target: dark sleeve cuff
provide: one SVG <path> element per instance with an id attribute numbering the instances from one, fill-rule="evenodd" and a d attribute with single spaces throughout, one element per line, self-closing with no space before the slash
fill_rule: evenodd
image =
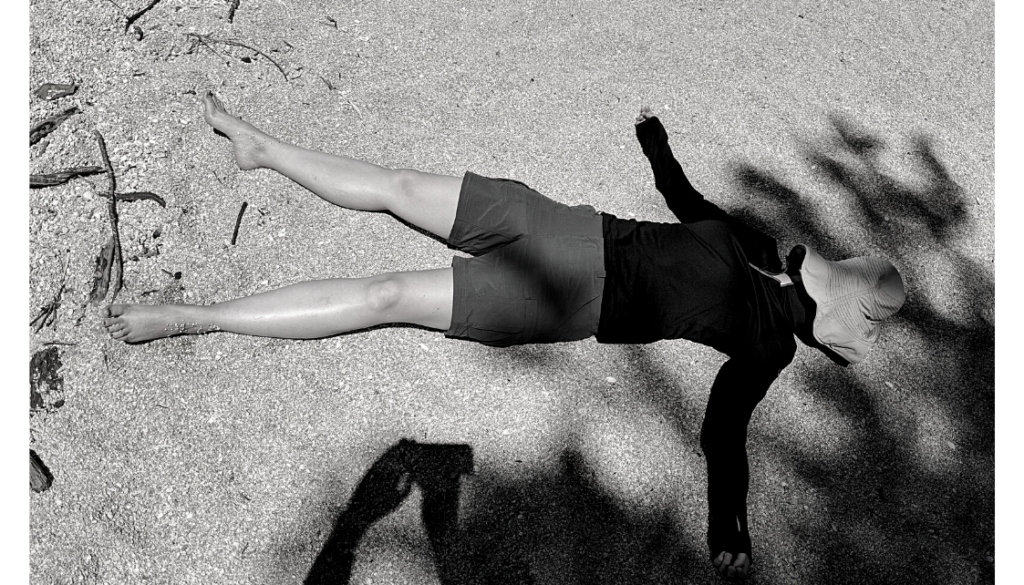
<path id="1" fill-rule="evenodd" d="M 650 158 L 656 153 L 658 145 L 662 143 L 667 144 L 668 140 L 668 136 L 666 130 L 656 115 L 636 125 L 636 135 L 645 155 Z"/>

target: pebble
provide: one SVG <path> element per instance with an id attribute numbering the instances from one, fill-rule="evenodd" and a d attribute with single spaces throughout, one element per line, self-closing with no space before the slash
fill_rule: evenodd
<path id="1" fill-rule="evenodd" d="M 606 378 L 606 381 L 610 384 L 615 384 L 617 383 L 617 379 L 614 377 L 610 376 Z"/>

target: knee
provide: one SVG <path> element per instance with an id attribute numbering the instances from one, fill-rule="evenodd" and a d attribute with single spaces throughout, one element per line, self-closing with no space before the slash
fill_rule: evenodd
<path id="1" fill-rule="evenodd" d="M 421 172 L 410 169 L 398 169 L 394 171 L 394 185 L 393 192 L 396 199 L 403 200 L 414 199 L 417 195 Z"/>
<path id="2" fill-rule="evenodd" d="M 386 313 L 396 307 L 399 303 L 402 297 L 403 291 L 403 286 L 399 279 L 390 274 L 374 277 L 368 285 L 366 292 L 366 302 L 369 309 L 378 313 Z"/>

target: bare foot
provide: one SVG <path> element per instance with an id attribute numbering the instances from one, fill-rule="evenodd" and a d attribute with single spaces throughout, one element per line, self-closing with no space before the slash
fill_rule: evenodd
<path id="1" fill-rule="evenodd" d="M 189 305 L 160 305 L 116 304 L 100 309 L 104 327 L 113 339 L 128 343 L 137 343 L 176 335 L 205 333 L 220 330 L 217 326 L 211 323 L 199 323 L 194 314 L 200 307 Z"/>
<path id="2" fill-rule="evenodd" d="M 250 124 L 228 114 L 218 98 L 210 91 L 206 91 L 203 96 L 204 118 L 208 124 L 228 137 L 233 143 L 235 159 L 238 166 L 241 170 L 249 170 L 268 166 L 261 162 L 267 146 L 277 140 Z"/>
<path id="3" fill-rule="evenodd" d="M 734 556 L 730 553 L 723 551 L 714 559 L 713 564 L 717 572 L 724 578 L 729 579 L 744 580 L 747 576 L 749 571 L 750 561 L 748 555 L 744 553 L 740 553 Z"/>

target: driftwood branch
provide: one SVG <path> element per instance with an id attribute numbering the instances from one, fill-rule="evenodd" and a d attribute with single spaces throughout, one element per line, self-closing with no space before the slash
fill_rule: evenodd
<path id="1" fill-rule="evenodd" d="M 105 298 L 109 288 L 111 273 L 111 267 L 113 263 L 114 241 L 112 236 L 102 248 L 98 256 L 96 257 L 92 291 L 90 293 L 90 302 L 98 302 Z"/>
<path id="2" fill-rule="evenodd" d="M 81 176 L 86 176 L 104 172 L 103 168 L 95 166 L 90 166 L 86 167 L 78 167 L 50 174 L 30 175 L 30 188 L 38 188 L 58 185 L 63 184 L 76 177 Z"/>
<path id="3" fill-rule="evenodd" d="M 272 63 L 282 74 L 287 81 L 288 77 L 282 66 L 276 61 L 268 55 L 260 50 L 253 47 L 232 39 L 218 39 L 211 36 L 197 33 L 186 33 L 186 35 L 192 39 L 193 43 L 187 52 L 190 53 L 194 51 L 197 46 L 201 45 L 213 50 L 210 44 L 220 44 L 244 48 L 252 51 L 262 56 Z"/>
<path id="4" fill-rule="evenodd" d="M 123 263 L 116 205 L 117 200 L 116 193 L 116 178 L 107 153 L 105 142 L 100 132 L 94 129 L 94 135 L 97 140 L 110 186 L 107 192 L 109 217 L 112 231 L 112 238 L 108 245 L 113 249 L 107 255 L 111 261 L 107 267 L 109 278 L 113 289 L 111 297 L 112 302 L 123 287 Z M 94 290 L 94 294 L 99 291 Z"/>
<path id="5" fill-rule="evenodd" d="M 230 242 L 231 245 L 235 245 L 241 221 L 244 213 L 248 205 L 244 200 L 237 216 L 232 235 Z"/>
<path id="6" fill-rule="evenodd" d="M 59 114 L 46 119 L 30 129 L 30 146 L 35 144 L 54 130 L 66 119 L 79 112 L 78 107 L 72 107 Z"/>
<path id="7" fill-rule="evenodd" d="M 152 0 L 149 5 L 148 5 L 136 13 L 128 17 L 127 17 L 125 26 L 124 31 L 126 34 L 133 23 L 154 7 L 161 0 Z"/>

